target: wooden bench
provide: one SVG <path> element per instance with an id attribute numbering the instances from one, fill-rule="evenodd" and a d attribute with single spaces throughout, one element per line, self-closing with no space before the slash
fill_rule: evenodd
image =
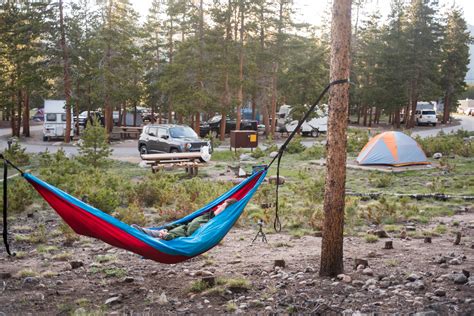
<path id="1" fill-rule="evenodd" d="M 153 154 L 149 154 L 141 155 L 142 160 L 144 160 L 146 164 L 151 166 L 152 172 L 154 173 L 160 170 L 182 168 L 184 168 L 187 174 L 191 176 L 197 176 L 199 167 L 204 165 L 210 158 L 210 155 L 208 156 L 199 152 L 192 152 L 190 153 L 173 153 Z"/>
<path id="2" fill-rule="evenodd" d="M 127 126 L 129 127 L 114 127 L 111 134 L 113 135 L 112 138 L 116 138 L 125 139 L 131 138 L 138 139 L 140 135 L 143 128 L 141 127 L 133 127 Z"/>

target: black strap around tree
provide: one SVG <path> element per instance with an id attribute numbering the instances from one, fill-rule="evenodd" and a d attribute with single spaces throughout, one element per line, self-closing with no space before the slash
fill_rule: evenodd
<path id="1" fill-rule="evenodd" d="M 274 227 L 275 231 L 280 232 L 282 227 L 279 217 L 278 211 L 279 211 L 278 201 L 278 197 L 280 177 L 280 164 L 282 156 L 289 142 L 290 142 L 301 127 L 303 123 L 307 120 L 316 107 L 320 102 L 324 96 L 329 90 L 331 86 L 339 84 L 350 83 L 350 79 L 339 79 L 341 80 L 336 80 L 329 83 L 322 92 L 317 99 L 306 113 L 303 118 L 299 121 L 296 127 L 279 149 L 278 153 L 271 161 L 268 165 L 267 170 L 277 159 L 277 169 L 276 190 L 275 213 Z"/>
<path id="2" fill-rule="evenodd" d="M 12 256 L 16 255 L 11 253 L 8 241 L 8 226 L 7 219 L 8 199 L 8 187 L 7 189 L 8 181 L 8 165 L 11 165 L 15 169 L 22 175 L 25 173 L 17 167 L 8 160 L 0 153 L 0 159 L 3 159 L 3 234 L 3 241 L 8 255 Z"/>

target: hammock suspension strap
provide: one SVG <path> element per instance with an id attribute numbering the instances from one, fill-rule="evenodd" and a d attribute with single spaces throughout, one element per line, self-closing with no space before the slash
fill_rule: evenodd
<path id="1" fill-rule="evenodd" d="M 7 254 L 14 257 L 15 253 L 11 253 L 8 241 L 8 224 L 7 220 L 8 200 L 8 165 L 10 165 L 19 172 L 23 175 L 23 171 L 21 170 L 4 157 L 1 153 L 0 157 L 3 161 L 3 233 L 2 231 L 3 240 Z"/>
<path id="2" fill-rule="evenodd" d="M 271 161 L 268 165 L 267 170 L 277 159 L 277 167 L 276 192 L 275 199 L 276 197 L 275 206 L 275 214 L 274 227 L 275 231 L 280 232 L 282 227 L 281 222 L 279 216 L 279 209 L 278 196 L 280 180 L 280 165 L 282 156 L 288 144 L 292 140 L 303 124 L 309 117 L 319 103 L 332 86 L 340 84 L 350 83 L 350 79 L 341 79 L 330 82 L 316 100 L 305 114 L 299 121 L 296 127 L 279 149 L 278 153 Z"/>

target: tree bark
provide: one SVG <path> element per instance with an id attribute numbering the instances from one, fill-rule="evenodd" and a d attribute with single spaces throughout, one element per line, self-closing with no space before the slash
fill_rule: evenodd
<path id="1" fill-rule="evenodd" d="M 238 101 L 236 111 L 236 130 L 240 130 L 241 120 L 241 110 L 243 107 L 243 83 L 244 49 L 244 20 L 245 14 L 244 1 L 240 0 L 239 4 L 240 16 L 240 37 L 239 60 L 239 80 Z"/>
<path id="2" fill-rule="evenodd" d="M 325 213 L 321 252 L 321 265 L 319 275 L 324 276 L 335 276 L 343 272 L 343 238 L 345 193 L 346 165 L 347 127 L 349 96 L 349 83 L 334 85 L 330 90 L 329 101 L 329 111 L 327 145 L 327 170 L 324 199 L 324 213 Z M 350 72 L 350 49 L 351 27 L 351 0 L 334 0 L 333 4 L 331 34 L 331 48 L 330 81 L 349 78 Z"/>
<path id="3" fill-rule="evenodd" d="M 443 116 L 442 123 L 445 124 L 449 121 L 450 106 L 451 100 L 451 99 L 449 91 L 447 91 L 444 99 L 444 103 Z"/>
<path id="4" fill-rule="evenodd" d="M 30 137 L 29 114 L 30 109 L 29 108 L 29 95 L 28 91 L 25 90 L 23 93 L 24 99 L 24 105 L 23 118 L 22 122 L 23 124 L 23 128 L 22 135 L 25 137 Z"/>
<path id="5" fill-rule="evenodd" d="M 63 55 L 63 61 L 64 83 L 64 91 L 66 102 L 65 111 L 66 109 L 66 125 L 64 139 L 64 143 L 69 143 L 71 139 L 70 140 L 72 120 L 71 109 L 71 81 L 69 73 L 69 59 L 66 42 L 63 13 L 63 1 L 59 0 L 60 26 L 61 39 L 60 42 Z"/>

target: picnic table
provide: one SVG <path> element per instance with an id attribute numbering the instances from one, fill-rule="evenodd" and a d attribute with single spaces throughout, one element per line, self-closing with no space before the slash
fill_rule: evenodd
<path id="1" fill-rule="evenodd" d="M 184 152 L 182 153 L 173 153 L 151 154 L 147 154 L 141 155 L 142 160 L 144 160 L 146 164 L 151 166 L 152 172 L 154 173 L 160 170 L 169 169 L 184 168 L 187 174 L 191 176 L 197 176 L 199 167 L 204 165 L 210 159 L 210 155 L 208 153 L 194 152 Z"/>
<path id="2" fill-rule="evenodd" d="M 138 139 L 144 127 L 140 126 L 114 126 L 112 132 L 113 138 L 125 139 L 132 138 Z"/>

